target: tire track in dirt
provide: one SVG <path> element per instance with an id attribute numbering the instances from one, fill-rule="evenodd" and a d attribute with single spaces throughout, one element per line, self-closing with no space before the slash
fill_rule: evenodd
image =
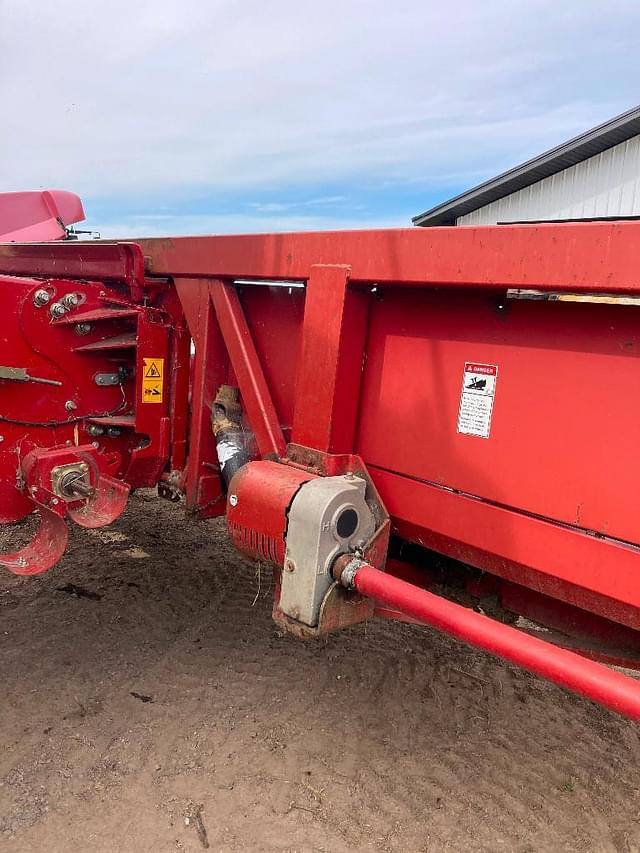
<path id="1" fill-rule="evenodd" d="M 0 767 L 0 845 L 22 850 L 163 851 L 202 849 L 196 833 L 183 820 L 191 805 L 200 803 L 212 850 L 542 851 L 631 851 L 640 847 L 637 727 L 535 678 L 429 630 L 410 625 L 376 622 L 316 641 L 302 642 L 283 635 L 270 619 L 271 577 L 262 571 L 259 596 L 256 571 L 229 547 L 221 523 L 187 523 L 179 510 L 143 494 L 133 499 L 125 517 L 101 536 L 76 532 L 62 566 L 40 579 L 23 581 L 5 575 L 0 579 L 1 667 L 4 689 Z M 78 599 L 55 590 L 70 582 L 102 594 L 100 601 Z M 134 691 L 153 699 L 144 703 L 129 695 Z"/>

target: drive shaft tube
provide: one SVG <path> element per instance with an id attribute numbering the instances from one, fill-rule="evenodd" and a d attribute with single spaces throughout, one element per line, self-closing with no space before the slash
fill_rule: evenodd
<path id="1" fill-rule="evenodd" d="M 445 633 L 524 668 L 544 678 L 635 720 L 640 720 L 640 684 L 633 679 L 575 653 L 551 644 L 385 573 L 362 561 L 347 555 L 337 559 L 333 567 L 334 578 L 344 586 L 392 607 L 422 623 L 432 626 Z"/>

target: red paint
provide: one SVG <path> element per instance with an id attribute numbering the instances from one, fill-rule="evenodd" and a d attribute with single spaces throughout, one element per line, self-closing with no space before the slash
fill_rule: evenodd
<path id="1" fill-rule="evenodd" d="M 153 274 L 268 279 L 308 279 L 312 266 L 318 264 L 347 265 L 351 267 L 351 281 L 396 287 L 438 285 L 455 288 L 498 289 L 510 287 L 593 292 L 639 292 L 640 284 L 635 272 L 640 262 L 637 222 L 578 223 L 472 227 L 447 227 L 203 237 L 152 238 L 139 241 L 144 254 L 151 257 Z"/>
<path id="2" fill-rule="evenodd" d="M 394 532 L 409 540 L 537 591 L 640 630 L 640 550 L 565 527 L 401 476 L 370 467 L 369 471 L 392 518 Z"/>
<path id="3" fill-rule="evenodd" d="M 35 277 L 81 280 L 98 279 L 112 283 L 123 283 L 129 288 L 135 301 L 140 301 L 145 283 L 144 259 L 139 244 L 122 242 L 116 243 L 67 241 L 58 243 L 0 244 L 0 274 L 13 275 L 27 275 Z"/>
<path id="4" fill-rule="evenodd" d="M 180 322 L 181 312 L 174 294 L 158 281 L 149 286 L 134 274 L 130 259 L 140 257 L 139 248 L 102 246 L 108 254 L 71 242 L 64 245 L 65 257 L 77 264 L 78 279 L 5 277 L 0 288 L 0 311 L 12 320 L 4 325 L 0 365 L 25 370 L 30 378 L 49 381 L 48 385 L 16 379 L 2 379 L 2 407 L 0 427 L 0 521 L 16 521 L 39 508 L 43 519 L 38 534 L 22 554 L 24 571 L 33 574 L 53 566 L 64 549 L 63 524 L 49 517 L 51 510 L 84 526 L 95 527 L 111 523 L 125 506 L 130 487 L 155 486 L 168 463 L 173 436 L 168 404 L 181 393 L 183 412 L 174 422 L 184 448 L 186 388 L 184 381 L 185 367 L 174 363 L 170 370 L 172 328 Z M 96 495 L 84 504 L 67 503 L 51 492 L 51 466 L 55 464 L 90 463 Z M 144 359 L 164 360 L 161 402 L 148 405 L 143 398 Z M 109 280 L 84 280 L 80 274 L 89 261 L 100 256 Z M 74 297 L 63 317 L 52 316 L 50 308 Z M 37 302 L 40 291 L 49 301 Z"/>
<path id="5" fill-rule="evenodd" d="M 350 268 L 342 266 L 313 266 L 307 285 L 302 335 L 302 345 L 298 368 L 292 442 L 331 453 L 349 452 L 353 449 L 361 378 L 363 365 L 363 354 L 368 312 L 368 299 L 365 293 L 348 289 Z"/>
<path id="6" fill-rule="evenodd" d="M 253 427 L 259 451 L 262 456 L 285 457 L 285 441 L 279 421 L 249 329 L 236 290 L 232 285 L 216 280 L 209 283 L 209 292 L 215 308 L 218 322 L 248 417 Z"/>
<path id="7" fill-rule="evenodd" d="M 231 540 L 238 549 L 251 558 L 263 560 L 281 567 L 284 562 L 287 513 L 294 496 L 303 484 L 314 478 L 313 474 L 267 460 L 257 460 L 244 465 L 235 475 L 230 483 L 227 510 L 227 524 Z"/>
<path id="8" fill-rule="evenodd" d="M 369 464 L 416 479 L 447 486 L 497 504 L 631 542 L 640 542 L 636 500 L 632 499 L 640 474 L 640 464 L 632 452 L 640 413 L 640 336 L 634 307 L 514 300 L 502 311 L 485 294 L 424 291 L 416 292 L 383 292 L 372 306 L 362 395 L 358 452 Z M 489 441 L 456 433 L 463 368 L 471 355 L 481 364 L 498 366 Z M 390 441 L 388 425 L 392 420 L 394 441 Z"/>
<path id="9" fill-rule="evenodd" d="M 80 422 L 54 428 L 1 429 L 7 440 L 0 448 L 0 514 L 5 521 L 23 517 L 34 504 L 15 478 L 17 443 L 22 452 L 88 441 L 89 415 L 124 405 L 112 416 L 122 435 L 101 442 L 100 452 L 118 455 L 112 475 L 133 487 L 169 481 L 184 488 L 188 508 L 208 516 L 225 511 L 210 417 L 211 405 L 219 384 L 238 384 L 249 429 L 255 433 L 260 455 L 293 458 L 294 465 L 329 475 L 357 463 L 369 471 L 399 535 L 466 562 L 523 591 L 516 597 L 523 612 L 541 594 L 561 604 L 554 616 L 560 624 L 573 607 L 640 630 L 640 542 L 636 496 L 640 465 L 633 451 L 640 417 L 640 346 L 635 307 L 555 302 L 504 301 L 506 287 L 597 293 L 639 294 L 640 223 L 622 222 L 156 239 L 122 243 L 67 243 L 0 246 L 0 273 L 11 273 L 0 290 L 8 340 L 0 364 L 29 367 L 30 373 L 64 383 L 32 395 L 32 387 L 2 382 L 4 413 L 36 420 L 64 416 L 65 399 L 78 397 Z M 464 367 L 498 370 L 489 439 L 455 432 Z M 93 326 L 88 337 L 76 337 L 73 315 L 51 322 L 46 310 L 34 313 L 30 299 L 46 278 L 60 295 L 82 289 L 88 299 L 77 315 Z M 140 403 L 142 355 L 166 358 L 166 398 L 161 406 Z M 118 387 L 97 387 L 93 376 L 117 364 L 132 369 L 121 400 Z M 237 279 L 300 279 L 305 290 L 232 284 Z M 257 506 L 241 521 L 247 531 L 269 502 L 268 488 L 256 485 Z M 283 503 L 268 523 L 282 529 Z M 191 383 L 189 337 L 196 345 Z M 606 631 L 605 625 L 593 620 L 593 632 Z M 288 438 L 306 448 L 284 448 Z"/>
<path id="10" fill-rule="evenodd" d="M 574 653 L 552 645 L 382 572 L 366 564 L 357 570 L 354 580 L 354 587 L 359 593 L 398 610 L 412 618 L 524 668 L 635 720 L 640 720 L 640 684 L 634 680 Z"/>

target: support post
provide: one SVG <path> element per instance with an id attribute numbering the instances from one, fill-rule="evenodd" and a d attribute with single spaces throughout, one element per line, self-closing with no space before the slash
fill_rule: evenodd
<path id="1" fill-rule="evenodd" d="M 369 295 L 366 291 L 348 288 L 350 267 L 339 265 L 313 265 L 307 285 L 300 360 L 297 378 L 292 437 L 293 443 L 331 453 L 351 453 L 354 448 L 368 313 Z"/>
<path id="2" fill-rule="evenodd" d="M 189 451 L 187 463 L 185 492 L 187 510 L 200 512 L 205 517 L 223 514 L 225 509 L 220 478 L 212 468 L 217 465 L 217 456 L 211 424 L 211 406 L 219 385 L 225 383 L 227 368 L 227 356 L 210 298 L 207 283 L 197 280 L 178 278 L 175 283 L 195 348 L 193 370 Z"/>

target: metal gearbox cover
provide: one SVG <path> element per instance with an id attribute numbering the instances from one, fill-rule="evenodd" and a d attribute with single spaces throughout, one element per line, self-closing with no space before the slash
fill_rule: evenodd
<path id="1" fill-rule="evenodd" d="M 330 573 L 332 563 L 339 554 L 352 551 L 361 546 L 372 536 L 375 530 L 375 519 L 365 499 L 367 483 L 361 477 L 348 475 L 320 478 L 305 483 L 296 494 L 289 510 L 284 568 L 281 587 L 280 608 L 286 615 L 309 626 L 317 625 L 322 601 L 333 580 Z"/>

